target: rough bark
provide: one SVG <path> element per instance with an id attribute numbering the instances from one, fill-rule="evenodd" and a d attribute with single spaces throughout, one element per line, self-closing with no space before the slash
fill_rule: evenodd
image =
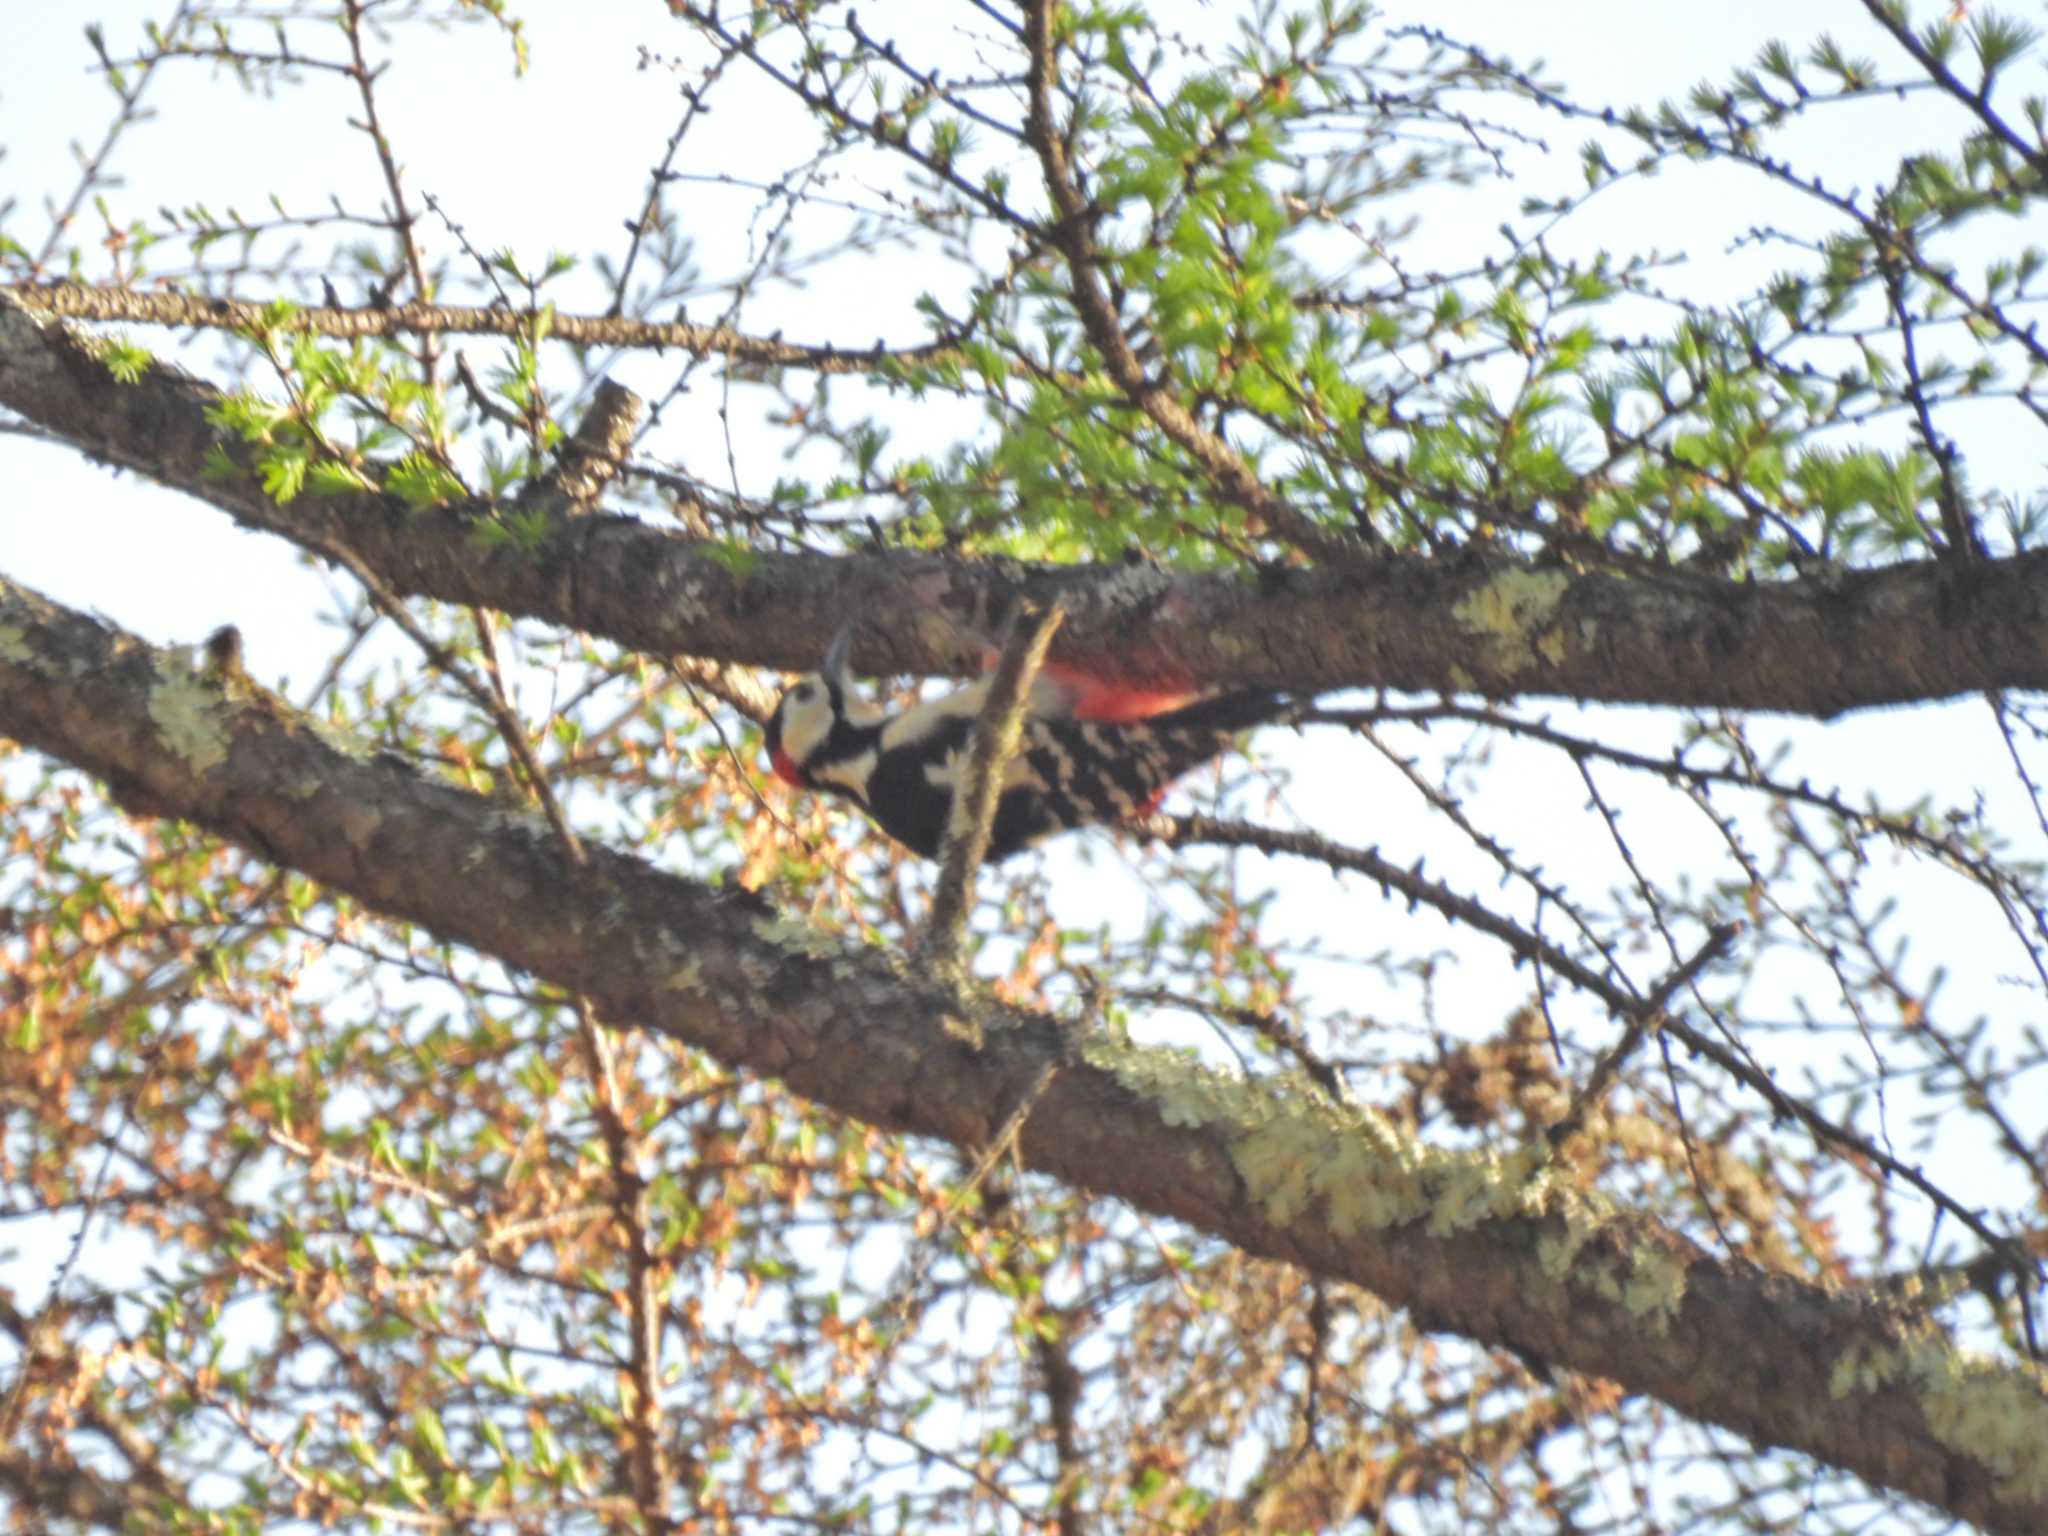
<path id="1" fill-rule="evenodd" d="M 83 452 L 201 498 L 242 524 L 323 552 L 345 545 L 393 591 L 492 608 L 607 637 L 632 648 L 796 669 L 811 667 L 840 624 L 860 621 L 855 663 L 867 672 L 971 673 L 1020 596 L 1070 613 L 1053 656 L 1131 680 L 1284 687 L 1306 694 L 1362 685 L 1421 691 L 1562 695 L 1581 700 L 1771 710 L 1818 716 L 1991 689 L 2048 687 L 2048 551 L 1983 562 L 1918 562 L 1776 582 L 1747 582 L 1669 571 L 1628 575 L 1538 567 L 1477 555 L 1454 561 L 1386 557 L 1253 573 L 1175 573 L 1144 566 L 1034 566 L 888 551 L 847 556 L 757 553 L 737 568 L 723 549 L 619 516 L 563 517 L 534 544 L 485 544 L 477 535 L 485 504 L 416 511 L 377 494 L 271 502 L 253 471 L 223 477 L 205 472 L 220 437 L 204 415 L 218 392 L 165 362 L 131 385 L 113 379 L 86 338 L 0 289 L 0 403 Z"/>
<path id="2" fill-rule="evenodd" d="M 1602 1207 L 1547 1181 L 1541 1147 L 1501 1164 L 1427 1147 L 1368 1113 L 1334 1107 L 1299 1085 L 1257 1087 L 995 1003 L 780 915 L 758 895 L 707 888 L 591 845 L 576 859 L 547 826 L 362 750 L 231 673 L 210 671 L 0 581 L 0 730 L 102 777 L 131 810 L 186 818 L 398 918 L 413 920 L 588 998 L 607 1020 L 659 1030 L 861 1120 L 979 1150 L 1038 1086 L 1018 1147 L 1033 1168 L 1204 1230 L 1245 1250 L 1364 1286 L 1436 1327 L 1613 1380 L 1763 1443 L 1790 1446 L 2000 1533 L 2048 1530 L 2048 1472 L 2027 1451 L 2048 1442 L 2048 1388 L 2036 1372 L 1965 1357 L 1919 1313 L 1711 1255 L 1641 1215 Z"/>

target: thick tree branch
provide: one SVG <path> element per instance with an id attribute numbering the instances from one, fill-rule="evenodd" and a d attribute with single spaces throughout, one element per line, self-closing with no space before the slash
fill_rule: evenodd
<path id="1" fill-rule="evenodd" d="M 1439 1328 L 1614 1380 L 1763 1443 L 1791 1446 L 1999 1533 L 2048 1530 L 2048 1386 L 2036 1371 L 1961 1354 L 1924 1313 L 1709 1255 L 1675 1232 L 1552 1184 L 1541 1146 L 1502 1160 L 1418 1143 L 1393 1123 L 1283 1085 L 1249 1083 L 1101 1036 L 1068 1060 L 1056 1022 L 908 972 L 892 957 L 781 916 L 755 895 L 700 886 L 592 844 L 579 864 L 545 826 L 351 745 L 239 678 L 216 675 L 0 581 L 0 730 L 102 777 L 130 808 L 187 818 L 395 916 L 415 921 L 581 995 L 608 1017 L 658 1030 L 863 1121 L 979 1149 L 1040 1079 L 1046 1084 L 1017 1141 L 1022 1160 L 1050 1175 L 1214 1233 L 1244 1250 L 1364 1286 Z"/>
<path id="2" fill-rule="evenodd" d="M 2048 688 L 2048 551 L 1973 563 L 1919 562 L 1783 582 L 1740 582 L 1689 573 L 1578 573 L 1499 560 L 1376 559 L 1305 571 L 1179 573 L 1123 565 L 1031 566 L 890 551 L 867 555 L 759 554 L 742 574 L 703 543 L 618 516 L 563 518 L 535 545 L 484 546 L 475 529 L 494 509 L 482 503 L 418 512 L 385 495 L 305 496 L 280 508 L 255 475 L 209 476 L 206 463 L 221 441 L 204 414 L 219 392 L 163 362 L 135 384 L 119 384 L 97 360 L 94 344 L 0 291 L 0 403 L 93 456 L 187 492 L 252 527 L 314 549 L 345 544 L 395 593 L 487 607 L 600 635 L 636 649 L 804 669 L 846 620 L 860 619 L 864 672 L 975 673 L 997 618 L 1024 599 L 1069 612 L 1053 655 L 1113 678 L 1229 686 L 1282 684 L 1303 693 L 1357 686 L 1780 711 L 1813 715 L 2003 688 Z"/>

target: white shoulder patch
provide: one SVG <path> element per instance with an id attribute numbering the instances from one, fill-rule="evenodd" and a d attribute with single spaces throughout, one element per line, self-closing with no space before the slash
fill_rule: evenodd
<path id="1" fill-rule="evenodd" d="M 879 753 L 873 747 L 856 757 L 819 766 L 814 772 L 814 779 L 822 784 L 829 784 L 845 790 L 865 806 L 868 781 L 877 766 Z"/>
<path id="2" fill-rule="evenodd" d="M 976 718 L 982 710 L 989 688 L 988 681 L 981 681 L 909 708 L 888 723 L 882 732 L 881 743 L 885 751 L 924 740 L 942 725 L 961 717 Z"/>

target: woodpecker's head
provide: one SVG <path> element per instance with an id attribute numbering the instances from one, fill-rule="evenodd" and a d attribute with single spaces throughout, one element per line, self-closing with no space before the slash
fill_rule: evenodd
<path id="1" fill-rule="evenodd" d="M 774 773 L 785 782 L 798 787 L 817 787 L 810 770 L 849 714 L 847 664 L 853 635 L 850 626 L 834 639 L 819 671 L 801 679 L 782 695 L 765 728 L 765 743 Z"/>

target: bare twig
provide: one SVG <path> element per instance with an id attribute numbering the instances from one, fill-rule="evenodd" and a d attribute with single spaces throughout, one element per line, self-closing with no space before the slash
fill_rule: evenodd
<path id="1" fill-rule="evenodd" d="M 1617 1073 L 1648 1035 L 1660 1029 L 1667 1021 L 1666 1008 L 1673 996 L 1725 953 L 1744 926 L 1740 921 L 1718 924 L 1690 957 L 1667 973 L 1630 1015 L 1618 1041 L 1600 1057 L 1572 1101 L 1565 1118 L 1550 1128 L 1548 1138 L 1553 1147 L 1560 1147 L 1582 1128 L 1588 1111 L 1602 1098 Z"/>
<path id="2" fill-rule="evenodd" d="M 344 0 L 339 20 L 349 45 L 351 61 L 349 73 L 355 81 L 364 116 L 350 123 L 371 139 L 390 200 L 390 226 L 416 298 L 422 303 L 431 301 L 433 289 L 415 229 L 418 217 L 407 200 L 401 168 L 379 118 L 375 86 L 384 69 L 371 66 L 364 50 L 363 29 L 367 7 L 362 0 Z M 421 331 L 418 355 L 423 379 L 431 383 L 437 371 L 440 344 L 437 333 Z"/>
<path id="3" fill-rule="evenodd" d="M 347 340 L 412 335 L 531 336 L 536 317 L 531 311 L 416 302 L 385 307 L 308 306 L 277 317 L 262 303 L 181 293 L 94 287 L 73 283 L 5 285 L 1 288 L 41 312 L 72 319 L 232 331 L 274 328 Z M 809 345 L 747 335 L 727 326 L 696 324 L 683 319 L 661 322 L 615 316 L 550 313 L 547 320 L 547 339 L 577 346 L 682 350 L 766 368 L 790 367 L 831 374 L 871 373 L 884 364 L 916 366 L 940 363 L 958 354 L 947 342 L 902 348 Z"/>
<path id="4" fill-rule="evenodd" d="M 160 61 L 170 52 L 169 48 L 146 54 L 125 69 L 116 69 L 102 44 L 93 41 L 120 105 L 98 147 L 83 159 L 79 177 L 62 208 L 54 210 L 47 237 L 30 262 L 31 271 L 40 272 L 57 257 L 65 233 L 90 196 L 107 182 L 107 166 L 126 131 L 149 116 L 140 103 Z M 192 7 L 188 0 L 183 0 L 161 28 L 161 35 L 166 40 L 176 37 L 187 25 Z"/>
<path id="5" fill-rule="evenodd" d="M 1014 613 L 1012 629 L 954 786 L 952 809 L 941 851 L 942 867 L 918 950 L 929 961 L 947 967 L 957 964 L 968 913 L 972 877 L 985 857 L 999 804 L 1004 775 L 1019 745 L 1029 691 L 1054 634 L 1065 617 L 1065 609 L 1056 603 L 1041 612 L 1026 602 Z"/>
<path id="6" fill-rule="evenodd" d="M 453 654 L 427 634 L 375 570 L 344 544 L 310 535 L 304 541 L 307 548 L 346 567 L 362 584 L 373 602 L 411 639 L 434 667 L 448 677 L 491 717 L 533 795 L 573 861 L 581 863 L 585 857 L 582 846 L 566 819 L 531 748 L 524 725 L 501 694 L 478 679 Z"/>
<path id="7" fill-rule="evenodd" d="M 1349 1105 L 1353 1100 L 1339 1068 L 1318 1054 L 1308 1039 L 1277 1012 L 1182 996 L 1161 988 L 1122 990 L 1118 995 L 1125 1000 L 1158 1007 L 1181 1008 L 1248 1029 L 1289 1059 L 1336 1104 Z"/>

